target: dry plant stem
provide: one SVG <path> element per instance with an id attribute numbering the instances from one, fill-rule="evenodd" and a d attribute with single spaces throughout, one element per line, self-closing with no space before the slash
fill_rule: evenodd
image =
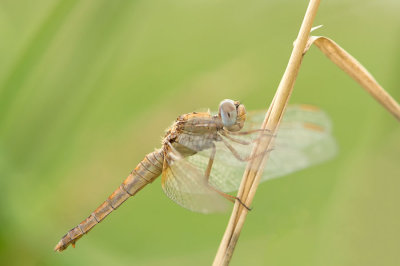
<path id="1" fill-rule="evenodd" d="M 287 67 L 279 85 L 274 98 L 269 108 L 261 129 L 268 129 L 275 133 L 281 119 L 286 106 L 291 94 L 301 64 L 303 53 L 305 50 L 313 22 L 319 6 L 320 0 L 311 0 L 309 4 L 293 49 Z M 231 258 L 247 214 L 247 210 L 241 206 L 238 202 L 236 202 L 229 222 L 223 238 L 221 242 L 216 256 L 213 265 L 228 265 Z M 254 197 L 268 154 L 264 156 L 260 156 L 249 162 L 246 168 L 239 191 L 238 196 L 247 206 L 250 206 Z M 258 154 L 259 151 L 268 149 L 271 143 L 271 138 L 267 136 L 260 141 L 251 154 Z"/>
<path id="2" fill-rule="evenodd" d="M 383 89 L 369 72 L 353 57 L 337 44 L 329 38 L 317 36 L 313 36 L 309 38 L 309 42 L 305 51 L 307 51 L 310 46 L 314 44 L 331 60 L 339 67 L 355 80 L 372 96 L 380 103 L 393 115 L 400 121 L 400 105 Z"/>

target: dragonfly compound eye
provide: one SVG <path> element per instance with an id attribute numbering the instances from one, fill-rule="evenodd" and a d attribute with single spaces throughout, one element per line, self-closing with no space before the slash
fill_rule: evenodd
<path id="1" fill-rule="evenodd" d="M 219 112 L 220 116 L 225 127 L 229 127 L 235 124 L 236 123 L 237 115 L 237 111 L 234 101 L 227 99 L 225 100 L 224 100 L 220 103 Z"/>

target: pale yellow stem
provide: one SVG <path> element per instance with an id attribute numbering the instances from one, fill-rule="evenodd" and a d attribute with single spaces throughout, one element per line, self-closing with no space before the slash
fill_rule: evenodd
<path id="1" fill-rule="evenodd" d="M 320 0 L 311 0 L 309 4 L 291 55 L 286 69 L 273 100 L 269 108 L 262 126 L 263 129 L 268 129 L 275 133 L 278 126 L 292 91 L 301 63 L 304 51 L 307 43 L 314 19 L 318 9 Z M 228 265 L 231 258 L 247 214 L 247 210 L 241 206 L 238 202 L 236 202 L 229 222 L 215 258 L 213 265 Z M 267 159 L 267 156 L 259 156 L 249 162 L 246 168 L 239 191 L 238 196 L 247 206 L 250 206 L 254 197 L 264 166 L 264 164 Z M 253 154 L 261 154 L 257 151 L 267 150 L 272 138 L 266 137 L 253 149 Z"/>

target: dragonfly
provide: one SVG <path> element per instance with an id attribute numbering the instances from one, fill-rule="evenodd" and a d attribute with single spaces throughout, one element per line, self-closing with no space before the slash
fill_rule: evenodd
<path id="1" fill-rule="evenodd" d="M 327 160 L 333 157 L 336 153 L 336 144 L 331 132 L 331 123 L 329 117 L 318 108 L 306 105 L 298 105 L 288 106 L 277 133 L 273 135 L 267 130 L 260 130 L 265 115 L 263 111 L 247 112 L 245 106 L 238 101 L 226 99 L 220 103 L 217 113 L 205 112 L 194 112 L 180 115 L 167 130 L 162 141 L 162 147 L 148 154 L 144 158 L 113 193 L 83 221 L 64 235 L 55 247 L 54 251 L 63 251 L 70 245 L 75 246 L 76 241 L 86 234 L 129 198 L 133 196 L 148 184 L 152 183 L 158 176 L 162 176 L 161 184 L 166 195 L 176 203 L 192 211 L 204 213 L 222 212 L 228 209 L 231 203 L 238 200 L 244 207 L 248 208 L 240 199 L 227 193 L 235 191 L 239 188 L 243 172 L 248 161 L 267 153 L 269 158 L 260 182 L 279 177 Z M 270 136 L 273 141 L 273 147 L 261 154 L 251 154 L 253 149 L 262 136 Z"/>

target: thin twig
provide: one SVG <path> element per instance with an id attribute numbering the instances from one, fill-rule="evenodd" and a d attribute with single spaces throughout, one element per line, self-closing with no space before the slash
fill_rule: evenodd
<path id="1" fill-rule="evenodd" d="M 311 36 L 307 45 L 306 51 L 313 44 L 317 46 L 327 57 L 357 82 L 373 97 L 382 105 L 394 116 L 400 121 L 400 106 L 380 85 L 362 64 L 360 63 L 352 56 L 332 40 L 328 38 L 320 36 Z"/>
<path id="2" fill-rule="evenodd" d="M 268 110 L 261 129 L 267 129 L 275 133 L 281 119 L 286 106 L 291 94 L 301 64 L 303 53 L 307 43 L 313 22 L 317 12 L 320 0 L 310 0 L 306 13 L 286 69 L 273 100 Z M 236 202 L 229 222 L 215 258 L 213 265 L 228 265 L 231 258 L 245 220 L 248 211 Z M 239 191 L 238 196 L 244 202 L 246 206 L 250 206 L 254 197 L 268 154 L 264 156 L 260 156 L 249 162 L 245 171 Z M 259 151 L 268 149 L 271 143 L 271 138 L 265 135 L 252 152 L 255 154 L 260 154 Z"/>

